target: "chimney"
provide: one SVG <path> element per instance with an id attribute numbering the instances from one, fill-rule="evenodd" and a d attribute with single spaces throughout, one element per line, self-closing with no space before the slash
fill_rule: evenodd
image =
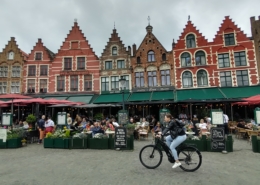
<path id="1" fill-rule="evenodd" d="M 132 49 L 133 47 L 133 56 L 135 56 L 136 52 L 136 44 L 133 44 Z"/>
<path id="2" fill-rule="evenodd" d="M 128 53 L 131 57 L 132 55 L 131 48 L 132 47 L 128 46 Z"/>
<path id="3" fill-rule="evenodd" d="M 174 40 L 173 38 L 172 47 L 174 49 L 176 44 Z"/>

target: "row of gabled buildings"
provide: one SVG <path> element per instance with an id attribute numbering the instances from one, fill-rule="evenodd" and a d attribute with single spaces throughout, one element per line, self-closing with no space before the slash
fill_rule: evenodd
<path id="1" fill-rule="evenodd" d="M 139 46 L 134 45 L 125 47 L 115 28 L 100 57 L 97 56 L 82 32 L 76 21 L 57 53 L 53 53 L 45 46 L 40 38 L 28 55 L 20 49 L 13 36 L 0 54 L 0 93 L 20 93 L 38 97 L 64 99 L 75 101 L 99 103 L 113 103 L 122 102 L 122 97 L 117 93 L 120 93 L 120 78 L 126 79 L 126 100 L 130 102 L 151 102 L 160 100 L 181 101 L 192 99 L 198 99 L 205 100 L 239 98 L 250 96 L 259 93 L 260 55 L 260 20 L 251 17 L 252 37 L 247 37 L 244 33 L 229 17 L 226 16 L 212 42 L 208 41 L 189 20 L 186 25 L 178 40 L 172 42 L 172 49 L 168 52 L 153 33 L 153 27 L 149 24 L 146 28 L 146 35 Z"/>

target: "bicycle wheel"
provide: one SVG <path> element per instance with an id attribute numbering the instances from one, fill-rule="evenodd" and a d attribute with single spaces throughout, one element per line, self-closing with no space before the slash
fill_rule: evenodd
<path id="1" fill-rule="evenodd" d="M 162 156 L 162 151 L 158 149 L 155 145 L 148 145 L 144 147 L 143 147 L 140 152 L 139 155 L 140 162 L 147 168 L 151 169 L 155 169 L 156 168 L 161 164 L 163 155 Z"/>
<path id="2" fill-rule="evenodd" d="M 183 170 L 189 172 L 193 172 L 197 170 L 201 165 L 202 161 L 202 157 L 200 152 L 195 148 L 190 146 L 188 146 L 183 148 L 178 151 L 179 161 L 180 161 L 182 165 L 179 167 Z"/>

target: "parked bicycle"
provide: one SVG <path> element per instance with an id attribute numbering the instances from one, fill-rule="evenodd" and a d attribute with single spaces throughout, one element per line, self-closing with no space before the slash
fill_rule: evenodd
<path id="1" fill-rule="evenodd" d="M 175 160 L 170 149 L 165 142 L 164 138 L 162 135 L 161 138 L 159 138 L 155 139 L 155 144 L 148 145 L 143 147 L 140 152 L 139 154 L 139 158 L 142 165 L 146 167 L 146 168 L 153 169 L 157 168 L 161 163 L 162 162 L 163 154 L 162 150 L 164 150 L 165 151 L 167 156 L 170 163 L 175 163 Z M 195 147 L 191 145 L 182 143 L 176 149 L 179 157 L 179 161 L 183 164 L 179 167 L 183 170 L 189 172 L 193 172 L 197 170 L 201 166 L 202 162 L 202 156 L 199 150 Z"/>

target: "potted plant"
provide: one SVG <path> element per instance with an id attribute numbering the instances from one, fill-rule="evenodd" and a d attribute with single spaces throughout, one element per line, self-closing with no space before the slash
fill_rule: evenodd
<path id="1" fill-rule="evenodd" d="M 88 139 L 88 145 L 90 149 L 107 149 L 109 148 L 108 137 L 105 135 L 100 133 L 96 133 L 98 134 L 95 134 L 93 138 Z"/>
<path id="2" fill-rule="evenodd" d="M 76 149 L 86 149 L 87 147 L 87 135 L 83 133 L 77 133 L 74 135 L 73 136 L 71 140 L 71 148 Z"/>
<path id="3" fill-rule="evenodd" d="M 22 144 L 22 146 L 26 146 L 27 145 L 26 140 L 25 138 L 21 140 Z"/>
<path id="4" fill-rule="evenodd" d="M 96 115 L 95 113 L 94 119 L 97 120 L 102 120 L 103 118 L 103 114 L 101 113 L 97 113 Z"/>
<path id="5" fill-rule="evenodd" d="M 29 128 L 35 128 L 36 117 L 32 114 L 29 114 L 26 119 L 26 121 L 29 125 Z"/>
<path id="6" fill-rule="evenodd" d="M 23 137 L 25 137 L 25 130 L 22 128 L 15 128 L 12 130 L 8 130 L 7 133 L 7 148 L 17 148 L 22 146 L 22 142 L 21 142 Z"/>

